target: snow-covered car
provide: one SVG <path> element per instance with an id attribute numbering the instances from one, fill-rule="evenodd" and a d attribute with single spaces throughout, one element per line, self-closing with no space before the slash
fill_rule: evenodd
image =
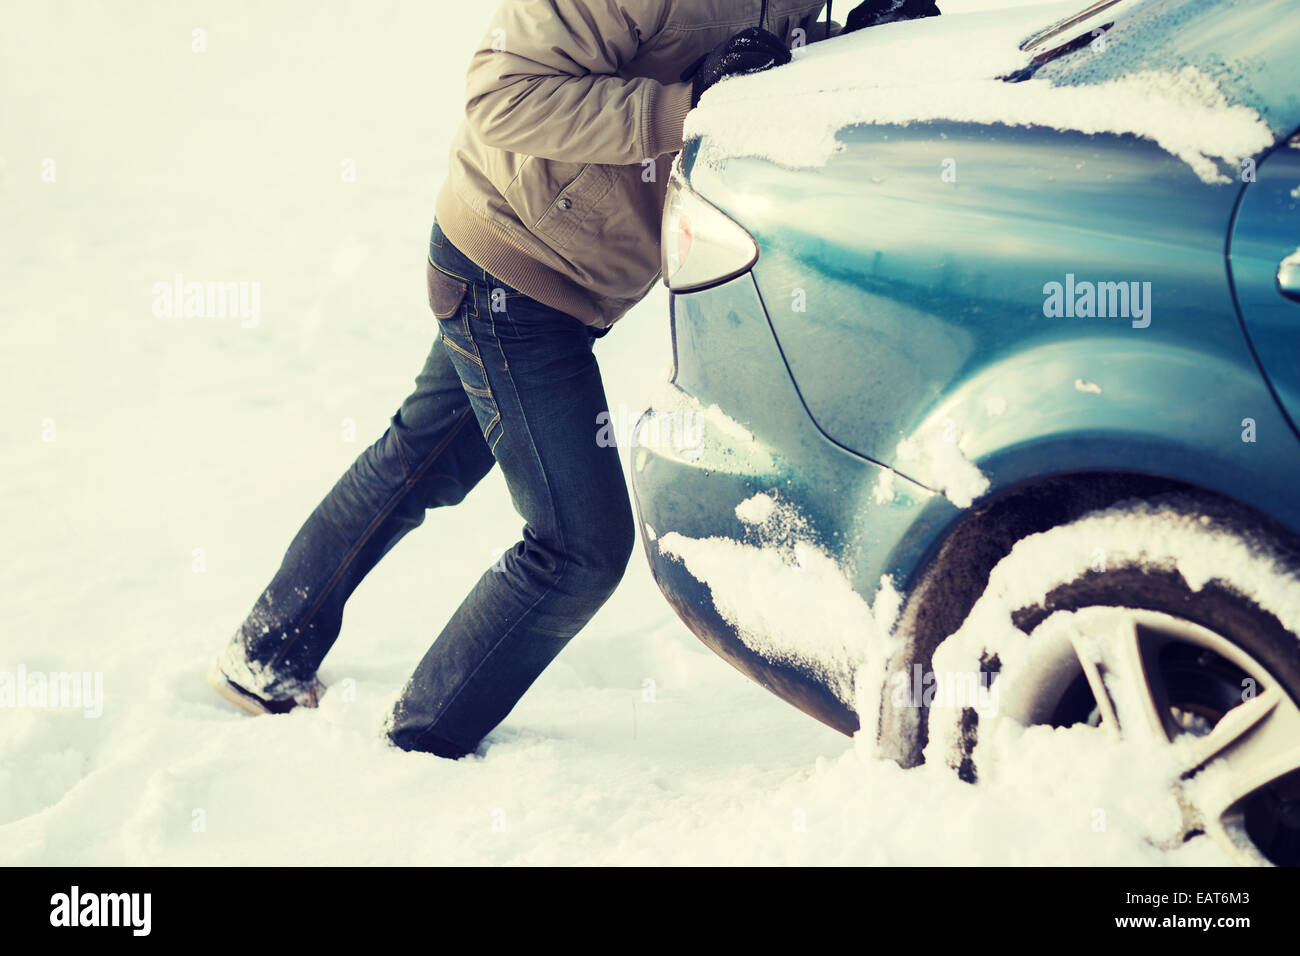
<path id="1" fill-rule="evenodd" d="M 999 756 L 1039 725 L 1073 729 L 1163 772 L 1144 798 L 1177 800 L 1161 843 L 1208 836 L 1239 862 L 1300 863 L 1300 136 L 1300 19 L 1288 0 L 1105 0 L 1082 10 L 1078 1 L 885 25 L 800 48 L 788 67 L 720 83 L 691 115 L 664 216 L 664 278 L 672 293 L 673 373 L 637 426 L 630 468 L 644 541 L 656 581 L 681 618 L 712 650 L 765 687 L 841 732 L 869 734 L 881 754 L 907 766 L 944 760 L 967 781 L 996 777 Z"/>

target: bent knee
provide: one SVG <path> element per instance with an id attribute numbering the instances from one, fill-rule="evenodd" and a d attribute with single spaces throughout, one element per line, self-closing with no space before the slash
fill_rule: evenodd
<path id="1" fill-rule="evenodd" d="M 589 579 L 589 587 L 612 592 L 624 575 L 635 545 L 635 531 L 630 515 L 625 522 L 607 522 L 591 529 L 591 534 L 575 551 L 571 559 L 578 573 Z"/>

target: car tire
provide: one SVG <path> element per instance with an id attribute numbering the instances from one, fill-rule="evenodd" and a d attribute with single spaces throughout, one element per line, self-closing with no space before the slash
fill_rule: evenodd
<path id="1" fill-rule="evenodd" d="M 1281 540 L 1242 508 L 1181 494 L 1121 504 L 1021 540 L 990 574 L 988 586 L 959 629 L 937 647 L 931 664 L 934 675 L 974 674 L 985 694 L 946 694 L 928 704 L 927 762 L 944 761 L 968 782 L 996 776 L 1001 749 L 1014 746 L 1015 734 L 998 733 L 999 725 L 1064 727 L 1090 723 L 1118 746 L 1162 747 L 1177 769 L 1173 782 L 1183 820 L 1169 847 L 1205 834 L 1238 863 L 1300 865 L 1300 566 L 1289 540 Z"/>

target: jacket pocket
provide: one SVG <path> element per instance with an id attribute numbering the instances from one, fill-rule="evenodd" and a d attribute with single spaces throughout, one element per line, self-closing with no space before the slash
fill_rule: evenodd
<path id="1" fill-rule="evenodd" d="M 430 262 L 427 266 L 427 282 L 429 303 L 435 319 L 449 319 L 460 307 L 467 291 L 467 284 L 441 271 Z"/>
<path id="2" fill-rule="evenodd" d="M 530 230 L 554 249 L 565 250 L 572 247 L 572 241 L 580 226 L 589 221 L 595 222 L 608 213 L 602 210 L 602 203 L 609 198 L 614 184 L 614 173 L 610 167 L 594 163 L 574 164 L 528 156 L 506 189 L 505 197 L 520 219 Z"/>
<path id="3" fill-rule="evenodd" d="M 599 234 L 601 222 L 609 214 L 604 208 L 605 200 L 611 196 L 615 178 L 612 168 L 600 164 L 590 163 L 583 166 L 581 172 L 559 193 L 536 225 L 534 231 L 555 247 L 561 249 L 572 248 L 574 236 L 591 230 Z"/>

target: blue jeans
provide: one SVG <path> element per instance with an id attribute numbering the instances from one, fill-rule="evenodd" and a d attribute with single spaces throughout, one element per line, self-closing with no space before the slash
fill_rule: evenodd
<path id="1" fill-rule="evenodd" d="M 591 346 L 598 333 L 576 319 L 536 301 L 489 275 L 454 248 L 434 223 L 428 265 L 430 300 L 439 332 L 413 392 L 402 402 L 385 433 L 344 474 L 295 536 L 279 570 L 234 639 L 256 671 L 272 678 L 254 693 L 286 697 L 309 685 L 339 633 L 345 601 L 367 573 L 402 536 L 422 523 L 426 509 L 459 503 L 496 462 L 500 464 L 516 510 L 526 521 L 521 540 L 488 569 L 449 620 L 408 681 L 389 721 L 388 735 L 397 746 L 455 758 L 474 751 L 552 660 L 608 599 L 623 575 L 635 539 L 632 513 L 616 447 L 598 440 L 597 416 L 609 408 Z M 471 561 L 489 558 L 483 544 L 448 541 Z"/>

